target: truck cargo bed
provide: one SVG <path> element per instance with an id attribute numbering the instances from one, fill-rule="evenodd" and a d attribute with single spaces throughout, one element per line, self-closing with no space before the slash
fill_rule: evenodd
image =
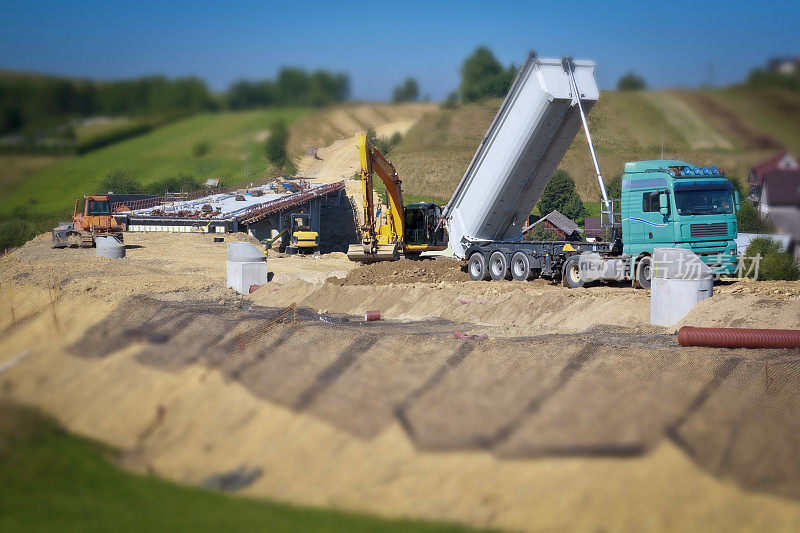
<path id="1" fill-rule="evenodd" d="M 506 98 L 445 210 L 450 242 L 454 255 L 463 259 L 470 244 L 478 241 L 515 240 L 579 129 L 581 122 L 568 76 L 561 59 L 541 59 L 531 53 L 520 70 Z M 594 79 L 594 63 L 589 61 L 573 61 L 575 77 L 584 111 L 588 112 L 600 95 Z"/>

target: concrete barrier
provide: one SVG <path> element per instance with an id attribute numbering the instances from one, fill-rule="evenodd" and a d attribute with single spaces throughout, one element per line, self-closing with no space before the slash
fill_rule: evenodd
<path id="1" fill-rule="evenodd" d="M 265 254 L 253 245 L 249 243 L 233 242 L 228 244 L 228 250 L 226 264 L 226 280 L 227 286 L 232 288 L 241 294 L 249 294 L 251 285 L 264 285 L 267 281 L 267 266 Z"/>
<path id="2" fill-rule="evenodd" d="M 695 254 L 691 250 L 671 248 L 656 248 L 653 254 L 653 275 L 651 289 L 651 324 L 665 326 L 674 325 L 684 317 L 701 301 L 713 296 L 713 278 L 710 268 Z"/>

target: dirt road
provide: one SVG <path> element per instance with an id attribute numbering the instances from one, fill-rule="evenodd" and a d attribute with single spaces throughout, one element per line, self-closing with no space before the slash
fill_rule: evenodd
<path id="1" fill-rule="evenodd" d="M 225 247 L 202 235 L 128 234 L 128 258 L 115 261 L 95 257 L 94 250 L 52 250 L 45 235 L 0 259 L 0 365 L 30 349 L 30 355 L 0 373 L 1 397 L 40 406 L 72 429 L 124 449 L 124 465 L 190 484 L 242 466 L 262 469 L 263 475 L 241 492 L 296 502 L 513 529 L 640 531 L 643 527 L 661 530 L 796 530 L 800 525 L 800 464 L 796 450 L 800 356 L 792 351 L 680 349 L 669 329 L 648 325 L 648 293 L 627 287 L 598 286 L 573 291 L 538 280 L 527 284 L 465 281 L 458 264 L 448 260 L 408 261 L 359 268 L 340 254 L 316 257 L 269 257 L 273 280 L 247 298 L 224 288 Z M 685 323 L 783 327 L 800 327 L 800 283 L 744 282 L 719 286 L 717 294 L 686 317 Z M 367 309 L 380 309 L 387 320 L 365 324 L 357 315 Z M 455 340 L 455 328 L 490 336 L 482 341 Z M 277 318 L 279 310 L 293 302 L 301 306 Z"/>

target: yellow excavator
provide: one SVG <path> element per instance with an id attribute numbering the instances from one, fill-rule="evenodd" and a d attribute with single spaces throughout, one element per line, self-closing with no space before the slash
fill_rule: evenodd
<path id="1" fill-rule="evenodd" d="M 353 261 L 368 262 L 399 260 L 401 254 L 408 258 L 415 258 L 425 251 L 441 251 L 447 248 L 447 235 L 441 220 L 441 208 L 434 203 L 421 202 L 403 206 L 401 183 L 397 172 L 392 164 L 367 138 L 367 134 L 361 134 L 357 142 L 360 156 L 363 203 L 363 224 L 361 230 L 362 244 L 349 245 L 348 258 Z M 387 224 L 377 226 L 374 202 L 373 173 L 377 174 L 385 185 L 388 203 Z"/>

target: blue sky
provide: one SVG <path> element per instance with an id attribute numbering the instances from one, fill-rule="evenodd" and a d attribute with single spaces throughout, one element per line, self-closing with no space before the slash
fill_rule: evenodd
<path id="1" fill-rule="evenodd" d="M 283 64 L 349 72 L 354 99 L 378 100 L 389 98 L 392 87 L 411 74 L 419 80 L 422 93 L 439 100 L 458 85 L 458 67 L 475 46 L 487 44 L 504 64 L 520 63 L 531 48 L 543 56 L 587 58 L 597 61 L 597 80 L 602 88 L 612 88 L 619 76 L 631 69 L 641 74 L 652 87 L 697 86 L 708 82 L 710 64 L 715 85 L 740 81 L 752 67 L 763 64 L 769 56 L 800 54 L 800 0 L 767 2 L 686 2 L 675 0 L 664 2 L 515 2 L 435 2 L 405 1 L 383 2 L 233 2 L 208 1 L 176 2 L 142 0 L 112 2 L 66 1 L 22 1 L 5 5 L 0 16 L 0 68 L 106 79 L 159 73 L 171 76 L 196 75 L 206 80 L 213 90 L 223 90 L 235 79 L 272 77 Z"/>

